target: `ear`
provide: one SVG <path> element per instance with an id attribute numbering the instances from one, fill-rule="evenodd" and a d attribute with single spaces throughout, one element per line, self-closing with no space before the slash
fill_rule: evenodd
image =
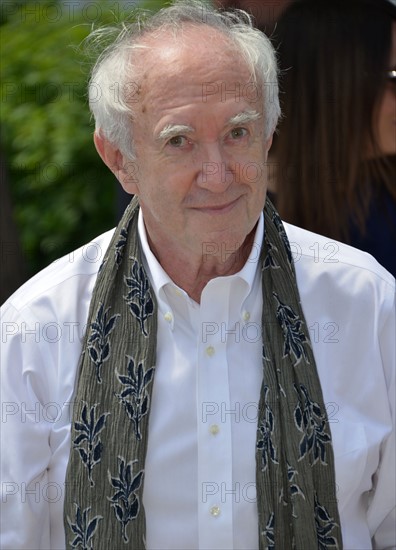
<path id="1" fill-rule="evenodd" d="M 273 139 L 273 132 L 267 140 L 266 140 L 265 144 L 265 148 L 267 155 L 272 145 Z"/>
<path id="2" fill-rule="evenodd" d="M 136 163 L 125 158 L 121 151 L 109 142 L 100 132 L 95 131 L 94 136 L 94 144 L 99 155 L 103 161 L 114 174 L 126 192 L 132 194 L 139 194 L 138 192 L 136 176 L 137 168 Z"/>

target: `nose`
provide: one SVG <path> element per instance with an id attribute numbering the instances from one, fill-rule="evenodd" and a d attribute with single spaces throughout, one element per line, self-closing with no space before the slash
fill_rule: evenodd
<path id="1" fill-rule="evenodd" d="M 220 146 L 219 142 L 212 142 L 202 145 L 202 153 L 200 156 L 200 165 L 197 180 L 198 186 L 216 193 L 221 193 L 225 191 L 234 180 L 234 173 L 230 170 L 229 161 Z"/>

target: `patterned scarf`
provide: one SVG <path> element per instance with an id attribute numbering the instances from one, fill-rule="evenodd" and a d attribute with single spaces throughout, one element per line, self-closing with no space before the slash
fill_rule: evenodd
<path id="1" fill-rule="evenodd" d="M 139 206 L 136 197 L 128 207 L 113 237 L 98 275 L 91 301 L 87 329 L 79 369 L 72 423 L 71 450 L 67 472 L 64 516 L 67 547 L 103 549 L 145 549 L 145 516 L 142 500 L 150 405 L 155 370 L 157 321 L 155 297 L 143 266 L 137 226 Z M 265 209 L 265 234 L 261 257 L 263 298 L 262 330 L 263 346 L 263 373 L 256 441 L 256 481 L 259 528 L 259 549 L 315 549 L 342 548 L 340 523 L 336 501 L 334 463 L 329 425 L 307 328 L 301 307 L 290 247 L 280 218 L 267 198 Z"/>

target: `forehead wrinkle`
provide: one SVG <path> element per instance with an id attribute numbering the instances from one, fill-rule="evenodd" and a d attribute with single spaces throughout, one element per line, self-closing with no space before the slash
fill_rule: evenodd
<path id="1" fill-rule="evenodd" d="M 191 126 L 187 125 L 168 124 L 160 131 L 158 135 L 157 140 L 165 140 L 183 133 L 193 133 L 195 130 Z"/>
<path id="2" fill-rule="evenodd" d="M 254 121 L 258 120 L 262 117 L 261 113 L 258 112 L 253 110 L 246 110 L 231 117 L 228 121 L 227 125 L 244 124 Z"/>

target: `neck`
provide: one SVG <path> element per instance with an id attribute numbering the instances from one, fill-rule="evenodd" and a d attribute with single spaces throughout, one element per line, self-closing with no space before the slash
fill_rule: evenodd
<path id="1" fill-rule="evenodd" d="M 168 249 L 161 247 L 155 247 L 150 238 L 148 240 L 152 251 L 163 268 L 172 280 L 176 284 L 186 292 L 195 302 L 200 303 L 201 295 L 203 290 L 209 281 L 215 278 L 232 275 L 240 271 L 246 263 L 252 248 L 256 227 L 252 231 L 246 238 L 242 246 L 225 248 L 224 246 L 219 246 L 215 255 L 208 251 L 204 254 L 196 255 L 191 255 L 191 251 L 183 249 L 177 251 Z"/>

